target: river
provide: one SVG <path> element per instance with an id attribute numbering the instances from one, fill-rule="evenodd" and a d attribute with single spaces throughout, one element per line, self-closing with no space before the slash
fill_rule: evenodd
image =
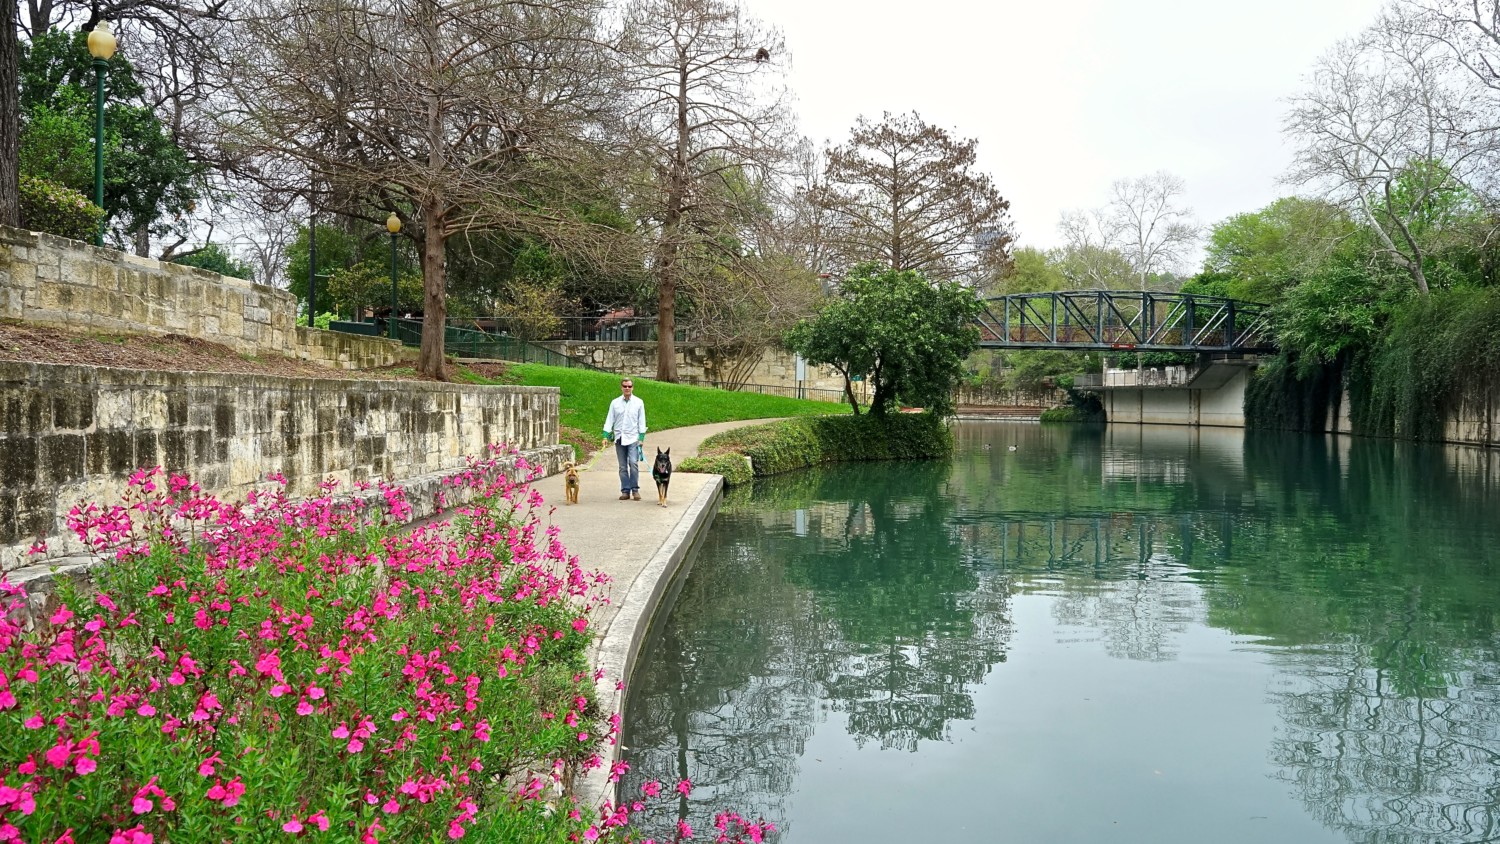
<path id="1" fill-rule="evenodd" d="M 637 793 L 643 779 L 693 780 L 692 799 L 656 810 L 648 829 L 665 838 L 680 813 L 699 827 L 721 807 L 777 821 L 782 842 L 1220 842 L 1480 842 L 1500 835 L 1500 452 L 1360 439 L 1156 426 L 1079 427 L 980 422 L 956 425 L 957 453 L 950 462 L 844 465 L 767 480 L 731 491 L 670 606 L 659 614 L 631 684 L 623 734 L 631 767 L 621 794 Z"/>

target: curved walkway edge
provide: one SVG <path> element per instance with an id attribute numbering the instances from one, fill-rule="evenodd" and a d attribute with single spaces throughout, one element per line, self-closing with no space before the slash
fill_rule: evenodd
<path id="1" fill-rule="evenodd" d="M 683 509 L 681 518 L 657 551 L 629 584 L 615 583 L 615 613 L 591 647 L 590 663 L 605 676 L 599 685 L 599 703 L 603 711 L 624 714 L 626 687 L 655 612 L 702 530 L 710 524 L 717 512 L 724 487 L 722 475 L 701 475 L 705 481 L 693 501 Z M 609 777 L 612 766 L 620 757 L 621 743 L 618 735 L 603 752 L 604 765 L 580 778 L 575 787 L 575 795 L 584 805 L 599 806 L 606 800 L 612 803 L 617 800 L 616 785 Z"/>
<path id="2" fill-rule="evenodd" d="M 586 571 L 596 570 L 610 576 L 609 601 L 592 613 L 596 636 L 589 655 L 591 665 L 603 675 L 598 685 L 598 703 L 604 712 L 624 714 L 628 681 L 655 612 L 698 538 L 717 513 L 725 485 L 721 475 L 674 473 L 667 507 L 658 507 L 648 460 L 640 465 L 642 501 L 619 501 L 618 479 L 612 450 L 606 450 L 581 469 L 579 504 L 563 505 L 562 480 L 558 475 L 533 482 L 550 505 L 549 524 L 558 526 L 560 542 Z M 731 428 L 774 420 L 749 420 L 740 422 L 709 424 L 648 433 L 646 450 L 648 459 L 659 448 L 670 448 L 675 463 L 694 454 L 707 436 Z M 609 781 L 612 766 L 620 756 L 619 736 L 603 750 L 604 766 L 588 772 L 574 783 L 574 797 L 582 804 L 593 806 L 616 799 L 616 784 Z"/>

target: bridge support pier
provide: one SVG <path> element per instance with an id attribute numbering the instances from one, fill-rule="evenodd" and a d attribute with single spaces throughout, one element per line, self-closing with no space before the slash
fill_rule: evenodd
<path id="1" fill-rule="evenodd" d="M 1245 391 L 1251 366 L 1215 363 L 1191 377 L 1174 378 L 1171 370 L 1107 370 L 1100 392 L 1108 423 L 1161 424 L 1244 428 L 1245 424 L 1243 408 Z"/>

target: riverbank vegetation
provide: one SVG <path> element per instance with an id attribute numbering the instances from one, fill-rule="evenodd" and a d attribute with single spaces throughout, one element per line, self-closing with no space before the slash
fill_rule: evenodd
<path id="1" fill-rule="evenodd" d="M 804 418 L 734 429 L 709 437 L 700 445 L 699 456 L 682 461 L 679 468 L 685 471 L 710 472 L 724 475 L 728 484 L 742 484 L 756 477 L 765 477 L 828 463 L 886 460 L 920 460 L 947 457 L 953 450 L 953 438 L 943 418 L 934 412 Z"/>
<path id="2" fill-rule="evenodd" d="M 536 492 L 503 476 L 495 460 L 477 460 L 444 492 L 473 499 L 450 510 L 450 522 L 398 531 L 409 509 L 399 489 L 381 489 L 377 513 L 327 494 L 309 501 L 287 499 L 275 477 L 245 502 L 220 502 L 183 477 L 138 471 L 123 502 L 81 506 L 68 524 L 101 559 L 89 587 L 65 580 L 29 627 L 25 618 L 40 608 L 22 588 L 0 580 L 0 835 L 7 841 L 174 843 L 278 840 L 323 834 L 358 842 L 463 840 L 513 844 L 638 840 L 627 824 L 644 802 L 685 795 L 692 785 L 652 783 L 617 806 L 574 807 L 563 789 L 579 773 L 602 764 L 598 749 L 618 735 L 619 715 L 600 711 L 586 654 L 607 579 L 582 569 L 538 518 Z M 730 841 L 760 840 L 765 824 L 727 813 L 716 820 Z"/>
<path id="3" fill-rule="evenodd" d="M 637 377 L 635 394 L 646 402 L 649 432 L 688 426 L 743 420 L 847 414 L 847 408 L 839 403 L 690 385 L 673 384 Z M 598 432 L 610 402 L 620 395 L 621 374 L 527 363 L 506 365 L 502 373 L 461 371 L 457 377 L 472 383 L 559 387 L 561 440 L 574 446 L 581 456 L 598 447 Z"/>

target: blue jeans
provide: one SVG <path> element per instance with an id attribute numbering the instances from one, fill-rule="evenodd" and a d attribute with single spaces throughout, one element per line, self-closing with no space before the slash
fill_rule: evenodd
<path id="1" fill-rule="evenodd" d="M 637 457 L 638 444 L 622 445 L 617 442 L 615 448 L 619 471 L 621 489 L 622 493 L 639 491 L 639 469 Z"/>

